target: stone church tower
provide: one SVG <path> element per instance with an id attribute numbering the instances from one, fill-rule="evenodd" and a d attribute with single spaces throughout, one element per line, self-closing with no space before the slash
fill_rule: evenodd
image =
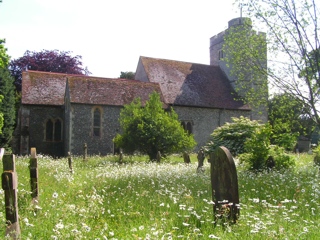
<path id="1" fill-rule="evenodd" d="M 250 18 L 241 17 L 230 20 L 228 23 L 228 29 L 210 38 L 210 65 L 219 66 L 227 77 L 234 89 L 237 87 L 237 80 L 235 76 L 236 74 L 232 75 L 231 71 L 233 67 L 231 64 L 227 64 L 223 59 L 225 55 L 227 50 L 223 48 L 224 46 L 224 38 L 227 32 L 232 29 L 243 26 L 244 27 L 240 29 L 246 29 L 248 32 L 248 34 L 255 34 L 261 37 L 266 43 L 266 34 L 262 32 L 257 32 L 252 29 L 252 22 Z M 264 122 L 268 121 L 267 106 L 262 106 L 260 107 L 252 107 L 253 109 L 251 116 L 251 119 L 260 120 Z M 267 56 L 266 51 L 260 55 L 265 59 L 262 59 L 263 65 L 267 69 Z M 267 76 L 265 75 L 262 80 L 267 82 Z M 245 95 L 238 92 L 239 95 L 243 97 Z M 266 93 L 266 100 L 268 97 Z M 253 86 L 254 88 L 259 86 Z"/>

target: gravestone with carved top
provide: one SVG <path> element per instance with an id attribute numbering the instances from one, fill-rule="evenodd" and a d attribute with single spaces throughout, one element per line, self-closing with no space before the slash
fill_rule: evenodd
<path id="1" fill-rule="evenodd" d="M 219 219 L 227 220 L 233 222 L 231 223 L 236 223 L 240 213 L 239 201 L 238 182 L 236 167 L 232 156 L 229 150 L 222 146 L 216 148 L 214 152 L 211 153 L 209 161 L 211 165 L 211 176 L 212 192 L 213 190 L 212 196 L 214 204 L 213 209 L 214 213 L 215 223 Z"/>

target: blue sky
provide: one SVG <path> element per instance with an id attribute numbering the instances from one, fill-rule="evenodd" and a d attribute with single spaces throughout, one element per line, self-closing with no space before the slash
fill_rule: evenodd
<path id="1" fill-rule="evenodd" d="M 5 38 L 9 55 L 14 59 L 21 57 L 27 49 L 31 51 L 52 50 L 71 51 L 73 55 L 81 55 L 83 63 L 91 71 L 93 76 L 114 78 L 119 77 L 121 71 L 135 71 L 140 56 L 169 59 L 190 62 L 209 64 L 209 38 L 226 29 L 229 20 L 240 16 L 238 7 L 232 5 L 233 0 L 225 0 L 221 1 L 213 0 L 92 0 L 3 0 L 0 4 L 0 38 Z"/>

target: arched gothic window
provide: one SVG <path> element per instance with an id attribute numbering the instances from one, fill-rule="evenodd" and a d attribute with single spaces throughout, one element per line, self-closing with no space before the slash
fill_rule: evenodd
<path id="1" fill-rule="evenodd" d="M 45 140 L 48 141 L 56 141 L 54 142 L 62 141 L 62 121 L 59 119 L 49 119 L 46 121 L 45 128 Z"/>
<path id="2" fill-rule="evenodd" d="M 190 134 L 192 133 L 192 127 L 191 122 L 187 122 L 186 127 L 187 132 Z"/>
<path id="3" fill-rule="evenodd" d="M 190 134 L 192 134 L 192 121 L 181 121 L 181 124 L 184 130 L 188 132 Z"/>

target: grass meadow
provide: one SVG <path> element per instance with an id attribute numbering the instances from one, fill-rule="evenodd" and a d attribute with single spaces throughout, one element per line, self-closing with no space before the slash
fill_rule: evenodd
<path id="1" fill-rule="evenodd" d="M 131 157 L 125 156 L 123 164 L 118 164 L 115 156 L 91 157 L 85 162 L 80 158 L 73 158 L 73 175 L 69 170 L 67 158 L 57 160 L 47 157 L 38 157 L 39 185 L 39 208 L 35 209 L 31 202 L 30 190 L 29 157 L 16 157 L 16 166 L 18 177 L 18 199 L 21 234 L 21 239 L 309 239 L 320 239 L 320 198 L 319 169 L 313 166 L 313 155 L 296 154 L 296 169 L 282 172 L 263 172 L 256 174 L 245 170 L 237 165 L 241 211 L 238 223 L 234 225 L 219 223 L 215 226 L 213 220 L 209 162 L 205 162 L 204 173 L 200 174 L 196 173 L 197 164 L 196 155 L 191 156 L 191 164 L 185 165 L 181 156 L 172 156 L 159 164 L 149 163 L 146 157 Z M 1 189 L 0 238 L 5 235 L 4 193 Z"/>

